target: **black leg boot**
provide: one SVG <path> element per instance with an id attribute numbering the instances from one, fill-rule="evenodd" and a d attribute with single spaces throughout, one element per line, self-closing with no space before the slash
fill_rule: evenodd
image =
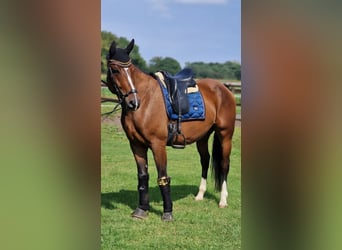
<path id="1" fill-rule="evenodd" d="M 171 221 L 173 220 L 172 211 L 172 203 L 170 191 L 171 191 L 170 186 L 170 177 L 162 177 L 158 179 L 158 183 L 161 193 L 163 200 L 163 206 L 164 212 L 161 219 L 164 221 Z"/>
<path id="2" fill-rule="evenodd" d="M 139 200 L 139 204 L 135 211 L 132 213 L 132 217 L 143 219 L 147 218 L 148 214 L 148 210 L 150 209 L 149 202 L 149 198 L 148 191 L 149 187 L 148 183 L 149 181 L 149 177 L 148 173 L 147 175 L 143 174 L 145 175 L 138 175 L 138 186 Z"/>

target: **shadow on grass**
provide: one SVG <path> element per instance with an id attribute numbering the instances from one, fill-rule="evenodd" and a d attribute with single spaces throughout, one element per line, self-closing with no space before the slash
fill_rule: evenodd
<path id="1" fill-rule="evenodd" d="M 101 207 L 112 210 L 116 208 L 115 204 L 121 204 L 129 206 L 133 211 L 137 207 L 138 203 L 138 191 L 126 190 L 121 190 L 118 192 L 101 193 Z M 198 187 L 193 185 L 180 185 L 178 186 L 171 186 L 171 195 L 172 201 L 176 201 L 184 198 L 192 194 L 195 196 L 198 191 Z M 150 202 L 162 202 L 162 199 L 159 187 L 149 187 L 149 194 Z M 218 200 L 215 196 L 210 193 L 206 192 L 204 198 L 214 200 L 218 203 Z M 162 212 L 156 210 L 151 207 L 150 212 L 155 213 L 161 215 Z"/>

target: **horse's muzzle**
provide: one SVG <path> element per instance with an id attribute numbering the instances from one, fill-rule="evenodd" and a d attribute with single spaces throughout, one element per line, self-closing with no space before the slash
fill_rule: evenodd
<path id="1" fill-rule="evenodd" d="M 132 100 L 127 100 L 127 106 L 130 110 L 135 111 L 140 107 L 140 101 L 137 99 L 130 99 Z"/>

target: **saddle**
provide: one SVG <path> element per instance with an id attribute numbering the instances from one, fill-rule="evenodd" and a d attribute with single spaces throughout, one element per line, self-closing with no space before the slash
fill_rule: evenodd
<path id="1" fill-rule="evenodd" d="M 186 68 L 176 74 L 172 75 L 165 71 L 161 71 L 154 74 L 157 78 L 160 84 L 161 84 L 167 89 L 169 100 L 173 110 L 177 115 L 176 123 L 171 121 L 169 122 L 168 129 L 168 136 L 167 145 L 171 146 L 174 148 L 184 148 L 186 143 L 185 141 L 185 137 L 181 131 L 181 125 L 182 115 L 187 114 L 190 109 L 188 94 L 188 88 L 192 87 L 196 87 L 196 83 L 193 76 L 194 75 L 192 69 Z M 176 144 L 174 143 L 179 136 L 182 138 L 183 144 Z"/>
<path id="2" fill-rule="evenodd" d="M 189 101 L 187 97 L 187 89 L 190 87 L 195 87 L 196 83 L 193 77 L 193 71 L 189 68 L 185 68 L 173 76 L 167 72 L 162 72 L 164 76 L 164 80 L 166 83 L 170 97 L 173 110 L 180 116 L 189 112 Z"/>

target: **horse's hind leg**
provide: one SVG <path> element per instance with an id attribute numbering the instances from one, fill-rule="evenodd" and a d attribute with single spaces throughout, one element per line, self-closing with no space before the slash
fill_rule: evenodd
<path id="1" fill-rule="evenodd" d="M 198 193 L 195 198 L 196 202 L 197 201 L 203 200 L 203 197 L 206 190 L 207 178 L 208 171 L 210 159 L 210 155 L 208 149 L 208 140 L 210 133 L 208 133 L 208 135 L 200 140 L 196 142 L 198 153 L 199 151 L 202 170 L 201 180 Z"/>
<path id="2" fill-rule="evenodd" d="M 232 144 L 232 139 L 228 137 L 229 138 L 225 137 L 221 140 L 222 150 L 222 161 L 221 165 L 222 177 L 223 180 L 221 188 L 221 193 L 219 205 L 220 208 L 223 208 L 227 206 L 228 191 L 227 184 L 227 177 L 229 172 L 230 166 L 230 156 Z"/>

